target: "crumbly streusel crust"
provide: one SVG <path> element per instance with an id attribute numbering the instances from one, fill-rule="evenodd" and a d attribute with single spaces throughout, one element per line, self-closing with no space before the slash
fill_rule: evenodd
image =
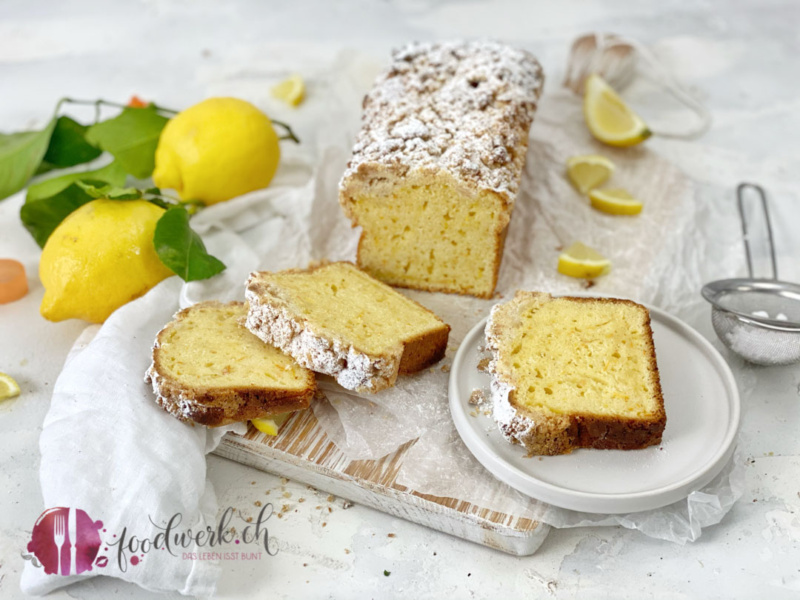
<path id="1" fill-rule="evenodd" d="M 440 43 L 412 43 L 394 52 L 391 65 L 379 78 L 364 100 L 363 125 L 354 147 L 352 158 L 340 184 L 340 201 L 351 219 L 347 203 L 354 190 L 369 181 L 371 193 L 381 194 L 381 174 L 387 171 L 403 179 L 415 171 L 432 174 L 447 170 L 466 190 L 491 190 L 501 195 L 511 207 L 515 199 L 527 149 L 528 133 L 543 86 L 543 70 L 533 56 L 525 51 L 490 41 Z M 392 184 L 387 180 L 384 191 L 388 193 Z"/>

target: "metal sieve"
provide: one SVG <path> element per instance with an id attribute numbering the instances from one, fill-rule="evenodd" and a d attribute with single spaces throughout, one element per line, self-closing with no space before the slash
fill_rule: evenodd
<path id="1" fill-rule="evenodd" d="M 749 278 L 738 278 L 715 281 L 704 286 L 702 290 L 703 297 L 712 304 L 712 324 L 720 340 L 731 350 L 749 362 L 762 365 L 785 365 L 800 361 L 800 285 L 779 281 L 778 276 L 773 237 L 765 192 L 760 186 L 749 183 L 741 183 L 737 188 L 737 204 L 741 221 Z M 755 191 L 758 195 L 765 218 L 772 272 L 771 279 L 754 279 L 747 220 L 744 209 L 744 196 L 747 189 Z"/>

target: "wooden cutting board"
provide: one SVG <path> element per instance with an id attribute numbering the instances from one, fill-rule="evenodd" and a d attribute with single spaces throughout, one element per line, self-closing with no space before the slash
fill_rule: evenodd
<path id="1" fill-rule="evenodd" d="M 324 433 L 311 409 L 297 414 L 283 425 L 278 436 L 266 436 L 251 426 L 245 436 L 227 433 L 214 453 L 218 455 L 255 468 L 304 483 L 346 499 L 458 537 L 515 555 L 529 555 L 535 552 L 547 536 L 550 526 L 530 519 L 490 510 L 456 498 L 439 497 L 420 493 L 397 483 L 396 479 L 406 453 L 415 441 L 408 442 L 389 455 L 377 460 L 349 460 Z"/>

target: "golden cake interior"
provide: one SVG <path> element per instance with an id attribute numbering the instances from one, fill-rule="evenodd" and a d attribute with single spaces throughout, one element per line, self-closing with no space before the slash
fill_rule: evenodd
<path id="1" fill-rule="evenodd" d="M 514 404 L 534 410 L 558 414 L 588 414 L 638 419 L 649 417 L 661 411 L 660 394 L 651 345 L 647 310 L 628 302 L 601 302 L 588 300 L 561 298 L 545 301 L 534 298 L 527 301 L 519 311 L 519 325 L 500 350 L 501 361 L 513 368 Z"/>
<path id="2" fill-rule="evenodd" d="M 442 322 L 434 315 L 414 302 L 364 273 L 350 263 L 333 263 L 308 271 L 285 272 L 272 274 L 268 277 L 280 290 L 280 297 L 291 304 L 306 318 L 328 331 L 351 340 L 357 349 L 370 354 L 380 354 L 388 350 L 397 348 L 401 343 L 442 327 Z"/>
<path id="3" fill-rule="evenodd" d="M 486 297 L 491 296 L 495 285 L 496 267 L 502 252 L 503 234 L 509 219 L 508 210 L 503 199 L 492 191 L 481 191 L 471 196 L 462 193 L 446 180 L 422 185 L 407 185 L 394 188 L 391 194 L 379 195 L 364 193 L 353 198 L 350 207 L 356 221 L 363 229 L 358 256 L 359 265 L 376 278 L 391 284 L 435 291 L 452 291 Z"/>
<path id="4" fill-rule="evenodd" d="M 293 359 L 274 347 L 264 343 L 240 324 L 247 314 L 246 304 L 213 304 L 194 307 L 185 313 L 183 318 L 176 320 L 160 339 L 159 362 L 162 374 L 197 388 L 235 388 L 250 387 L 287 390 L 304 390 L 313 384 L 313 373 L 297 364 Z"/>

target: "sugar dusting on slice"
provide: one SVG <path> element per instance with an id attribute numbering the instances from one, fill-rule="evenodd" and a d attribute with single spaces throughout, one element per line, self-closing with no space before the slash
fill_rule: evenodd
<path id="1" fill-rule="evenodd" d="M 495 333 L 493 318 L 500 304 L 493 306 L 485 327 L 486 347 L 492 352 L 493 358 L 488 364 L 487 371 L 492 376 L 491 387 L 491 397 L 492 417 L 498 425 L 501 432 L 509 441 L 522 441 L 533 429 L 535 424 L 531 419 L 519 415 L 517 409 L 510 403 L 510 394 L 515 388 L 507 382 L 503 380 L 497 370 L 497 364 L 498 352 L 500 343 Z"/>

